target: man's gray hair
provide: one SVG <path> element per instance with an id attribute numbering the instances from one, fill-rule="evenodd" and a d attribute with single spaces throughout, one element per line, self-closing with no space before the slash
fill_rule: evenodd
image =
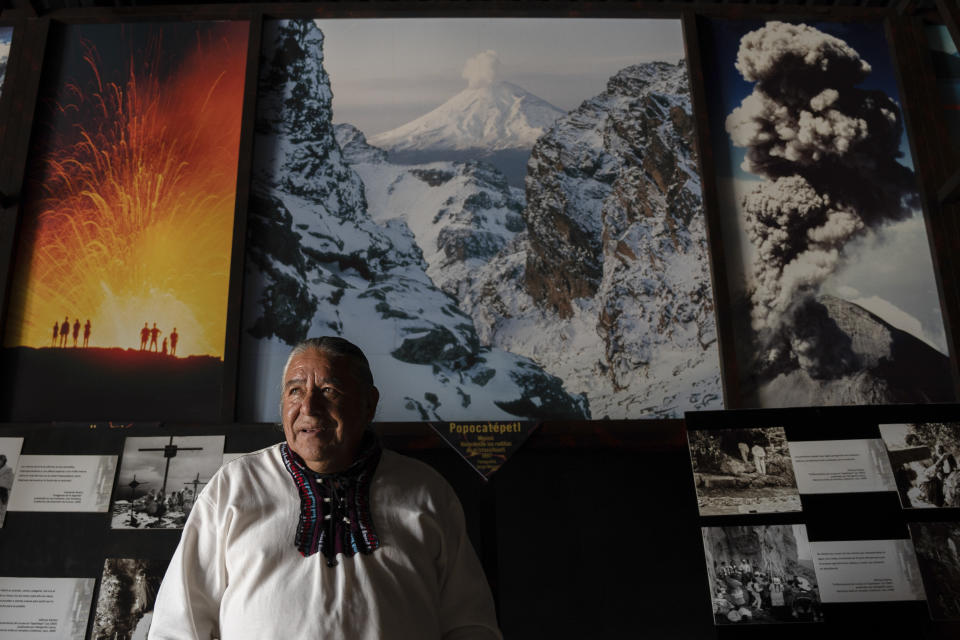
<path id="1" fill-rule="evenodd" d="M 368 360 L 360 348 L 346 339 L 336 336 L 321 336 L 303 340 L 294 346 L 284 366 L 282 376 L 285 377 L 288 368 L 293 358 L 309 351 L 316 351 L 331 356 L 348 358 L 352 362 L 354 372 L 358 380 L 370 386 L 374 386 L 374 381 Z M 285 381 L 281 379 L 281 390 Z"/>

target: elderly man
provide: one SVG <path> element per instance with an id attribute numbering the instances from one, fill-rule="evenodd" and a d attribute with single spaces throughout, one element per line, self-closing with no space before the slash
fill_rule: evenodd
<path id="1" fill-rule="evenodd" d="M 490 591 L 468 537 L 460 504 L 450 486 L 427 465 L 382 449 L 369 427 L 379 398 L 366 358 L 358 347 L 341 338 L 325 337 L 305 340 L 293 349 L 283 373 L 281 411 L 285 442 L 229 462 L 214 476 L 197 499 L 157 597 L 149 639 L 207 639 L 340 638 L 352 640 L 456 638 L 499 639 Z"/>

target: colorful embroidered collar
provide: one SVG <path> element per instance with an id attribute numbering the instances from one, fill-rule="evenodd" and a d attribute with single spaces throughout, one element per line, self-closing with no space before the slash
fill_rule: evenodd
<path id="1" fill-rule="evenodd" d="M 370 554 L 380 546 L 380 541 L 374 529 L 370 508 L 370 485 L 381 456 L 382 450 L 376 435 L 369 430 L 364 433 L 359 454 L 353 464 L 344 471 L 328 474 L 317 473 L 307 467 L 302 458 L 283 443 L 280 448 L 281 457 L 300 494 L 300 514 L 295 539 L 295 546 L 303 556 L 307 557 L 321 551 L 329 566 L 335 566 L 337 553 L 350 557 L 357 553 Z"/>

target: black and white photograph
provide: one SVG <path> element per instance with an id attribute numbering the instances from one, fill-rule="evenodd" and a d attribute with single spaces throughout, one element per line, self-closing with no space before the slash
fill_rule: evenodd
<path id="1" fill-rule="evenodd" d="M 688 431 L 688 441 L 700 515 L 706 516 L 760 513 L 795 512 L 802 509 L 794 468 L 783 427 L 751 428 Z"/>
<path id="2" fill-rule="evenodd" d="M 0 527 L 3 526 L 14 483 L 17 465 L 23 441 L 23 438 L 15 437 L 0 438 Z"/>
<path id="3" fill-rule="evenodd" d="M 98 595 L 91 640 L 146 640 L 150 627 L 155 599 L 166 568 L 166 563 L 154 560 L 122 558 L 109 558 L 105 560 Z"/>
<path id="4" fill-rule="evenodd" d="M 762 623 L 822 622 L 819 590 L 805 525 L 780 525 L 709 527 L 701 528 L 715 625 Z"/>
<path id="5" fill-rule="evenodd" d="M 930 423 L 882 424 L 878 426 L 893 469 L 897 489 L 903 508 L 960 508 L 960 476 L 957 472 L 958 459 L 960 455 L 960 423 Z"/>
<path id="6" fill-rule="evenodd" d="M 924 523 L 911 523 L 909 526 L 927 598 L 930 614 L 933 619 L 960 619 L 960 522 L 926 522 Z"/>
<path id="7" fill-rule="evenodd" d="M 222 464 L 224 443 L 224 436 L 158 436 L 154 437 L 130 437 L 126 439 L 114 496 L 111 525 L 112 529 L 178 529 L 182 527 L 200 491 Z"/>

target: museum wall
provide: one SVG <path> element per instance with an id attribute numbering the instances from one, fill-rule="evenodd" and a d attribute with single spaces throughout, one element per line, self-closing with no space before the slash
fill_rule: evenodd
<path id="1" fill-rule="evenodd" d="M 0 371 L 0 451 L 19 475 L 0 527 L 0 579 L 65 578 L 56 597 L 88 604 L 63 637 L 94 638 L 135 629 L 145 612 L 120 612 L 107 587 L 135 575 L 156 584 L 176 544 L 192 498 L 229 457 L 280 442 L 277 388 L 291 346 L 308 335 L 341 334 L 366 351 L 382 398 L 373 427 L 387 446 L 429 463 L 455 487 L 494 595 L 506 638 L 714 637 L 776 632 L 780 636 L 902 633 L 925 638 L 952 638 L 959 628 L 920 597 L 821 604 L 792 621 L 761 613 L 736 625 L 717 615 L 715 562 L 732 547 L 725 537 L 769 527 L 804 527 L 810 541 L 919 540 L 911 526 L 956 526 L 960 502 L 913 510 L 892 487 L 795 494 L 784 511 L 706 511 L 704 472 L 688 447 L 688 427 L 736 463 L 736 443 L 722 430 L 787 428 L 783 440 L 760 438 L 772 453 L 799 442 L 881 442 L 886 425 L 955 425 L 960 387 L 957 186 L 956 8 L 908 2 L 896 8 L 626 3 L 344 3 L 56 9 L 6 8 L 0 13 Z M 757 533 L 781 564 L 799 565 L 793 534 Z M 759 495 L 772 493 L 746 454 L 731 474 Z M 34 587 L 14 580 L 0 590 Z"/>

